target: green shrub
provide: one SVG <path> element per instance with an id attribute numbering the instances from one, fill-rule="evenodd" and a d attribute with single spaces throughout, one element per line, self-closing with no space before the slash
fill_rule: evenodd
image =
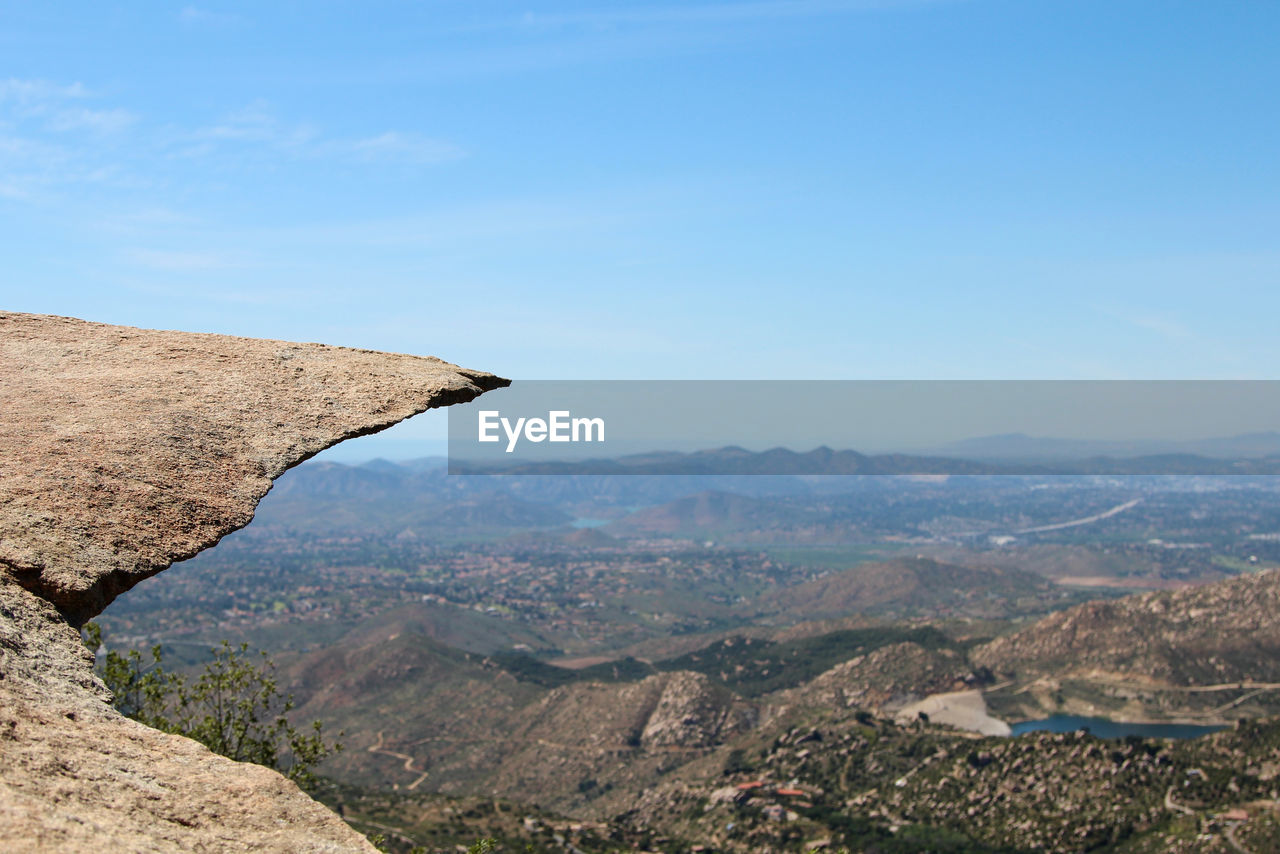
<path id="1" fill-rule="evenodd" d="M 252 656 L 246 643 L 234 648 L 226 641 L 211 650 L 213 658 L 194 681 L 164 669 L 161 645 L 152 647 L 150 663 L 144 664 L 142 655 L 135 649 L 124 655 L 109 650 L 98 672 L 113 696 L 113 705 L 123 714 L 156 729 L 189 737 L 206 745 L 210 750 L 238 761 L 246 761 L 277 769 L 306 789 L 315 785 L 312 767 L 343 748 L 339 742 L 325 742 L 320 721 L 314 721 L 309 731 L 296 729 L 286 718 L 295 705 L 292 696 L 281 693 L 274 675 L 274 664 L 264 651 Z M 85 644 L 96 654 L 102 643 L 100 627 L 90 622 L 84 629 Z"/>

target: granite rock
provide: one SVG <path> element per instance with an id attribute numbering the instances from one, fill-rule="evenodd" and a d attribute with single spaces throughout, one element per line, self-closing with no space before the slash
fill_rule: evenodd
<path id="1" fill-rule="evenodd" d="M 150 729 L 115 713 L 77 628 L 139 581 L 210 546 L 251 520 L 257 504 L 282 471 L 347 438 L 372 433 L 426 409 L 464 402 L 509 381 L 430 358 L 308 344 L 109 326 L 67 318 L 0 312 L 0 849 L 19 851 L 372 851 L 364 838 L 274 770 L 226 759 L 191 740 Z"/>

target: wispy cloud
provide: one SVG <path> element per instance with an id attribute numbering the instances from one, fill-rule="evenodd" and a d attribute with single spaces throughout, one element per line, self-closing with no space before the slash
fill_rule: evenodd
<path id="1" fill-rule="evenodd" d="M 7 181 L 0 181 L 0 198 L 5 198 L 13 200 L 24 201 L 29 200 L 31 196 L 30 190 L 16 185 Z"/>
<path id="2" fill-rule="evenodd" d="M 435 164 L 457 159 L 466 155 L 462 148 L 452 143 L 412 133 L 389 131 L 375 136 L 354 140 L 348 143 L 338 143 L 337 148 L 345 149 L 367 160 L 390 160 L 421 164 Z"/>
<path id="3" fill-rule="evenodd" d="M 465 151 L 454 143 L 414 132 L 389 130 L 373 135 L 354 139 L 328 136 L 311 124 L 281 120 L 266 101 L 258 100 L 226 116 L 218 122 L 188 134 L 181 152 L 188 156 L 208 155 L 225 145 L 260 145 L 288 152 L 299 157 L 320 158 L 357 159 L 364 162 L 398 162 L 416 165 L 433 165 L 465 157 Z"/>
<path id="4" fill-rule="evenodd" d="M 1126 318 L 1130 323 L 1140 329 L 1151 332 L 1171 340 L 1188 340 L 1196 337 L 1192 331 L 1183 323 L 1167 316 L 1156 314 L 1139 314 Z"/>
<path id="5" fill-rule="evenodd" d="M 0 121 L 0 178 L 4 188 L 0 195 L 11 200 L 34 202 L 47 200 L 55 188 L 74 186 L 139 186 L 139 179 L 128 174 L 126 169 L 90 139 L 81 144 L 70 135 L 51 135 L 47 133 L 7 132 Z"/>
<path id="6" fill-rule="evenodd" d="M 365 136 L 333 136 L 304 121 L 282 119 L 267 101 L 258 99 L 203 126 L 141 132 L 145 127 L 138 115 L 124 108 L 93 103 L 98 97 L 82 84 L 10 78 L 0 81 L 0 174 L 5 182 L 0 196 L 9 199 L 34 199 L 39 187 L 110 181 L 146 182 L 137 175 L 147 174 L 143 161 L 160 157 L 202 158 L 216 156 L 225 151 L 242 153 L 256 149 L 255 160 L 339 161 L 369 164 L 398 163 L 424 168 L 465 157 L 465 151 L 454 143 L 414 131 L 387 129 Z M 104 147 L 102 139 L 113 137 L 118 144 Z"/>
<path id="7" fill-rule="evenodd" d="M 159 300 L 193 300 L 205 305 L 296 307 L 301 304 L 314 304 L 319 298 L 312 288 L 281 288 L 260 282 L 249 288 L 236 289 L 210 284 L 194 290 L 187 281 L 176 281 L 173 276 L 153 277 L 150 273 L 142 272 L 135 276 L 122 279 L 121 286 L 135 293 Z"/>
<path id="8" fill-rule="evenodd" d="M 101 234 L 109 233 L 133 249 L 115 251 L 115 261 L 140 273 L 184 274 L 260 267 L 262 259 L 227 250 L 225 241 L 210 246 L 206 229 L 217 225 L 201 205 L 225 197 L 235 175 L 286 175 L 285 180 L 339 166 L 354 173 L 382 169 L 425 170 L 466 156 L 461 146 L 414 130 L 391 128 L 346 128 L 342 134 L 327 132 L 305 121 L 280 114 L 267 100 L 256 100 L 205 123 L 158 126 L 80 82 L 0 78 L 0 205 L 43 211 Z"/>
<path id="9" fill-rule="evenodd" d="M 49 116 L 48 123 L 50 129 L 61 132 L 77 130 L 86 130 L 96 133 L 104 134 L 119 133 L 131 125 L 136 121 L 136 117 L 132 112 L 122 109 L 97 110 L 85 108 L 56 110 Z"/>
<path id="10" fill-rule="evenodd" d="M 93 96 L 81 83 L 60 84 L 45 80 L 9 78 L 0 82 L 0 115 L 8 115 L 11 121 L 17 119 L 37 122 L 47 131 L 60 132 L 85 130 L 101 134 L 117 133 L 132 124 L 136 117 L 129 111 L 117 108 L 95 109 L 82 105 L 84 100 Z"/>
<path id="11" fill-rule="evenodd" d="M 962 4 L 969 0 L 735 0 L 703 3 L 656 3 L 648 5 L 605 4 L 568 11 L 481 14 L 443 26 L 438 35 L 461 42 L 472 36 L 474 42 L 460 47 L 449 41 L 396 64 L 397 73 L 432 78 L 457 78 L 507 76 L 575 66 L 649 60 L 655 57 L 717 51 L 752 42 L 768 42 L 776 38 L 784 22 L 807 22 L 811 26 L 823 19 L 837 19 L 912 8 Z"/>
<path id="12" fill-rule="evenodd" d="M 191 136 L 198 141 L 221 141 L 262 143 L 280 147 L 296 147 L 314 140 L 318 134 L 314 128 L 302 123 L 289 124 L 279 120 L 265 100 L 256 100 L 245 107 L 227 115 L 217 123 L 196 130 Z"/>
<path id="13" fill-rule="evenodd" d="M 632 215 L 628 209 L 634 200 L 614 197 L 607 200 L 589 199 L 509 199 L 453 205 L 437 210 L 408 216 L 324 223 L 313 222 L 272 232 L 270 240 L 283 244 L 305 244 L 319 240 L 326 245 L 380 250 L 392 247 L 412 248 L 473 245 L 491 246 L 499 242 L 510 244 L 520 240 L 538 241 L 550 234 L 574 234 L 580 236 L 607 231 L 627 221 Z"/>
<path id="14" fill-rule="evenodd" d="M 24 79 L 10 78 L 5 80 L 0 80 L 0 101 L 9 101 L 21 104 L 40 103 L 52 100 L 61 100 L 87 97 L 89 93 L 80 82 L 69 84 L 60 84 L 40 79 Z"/>
<path id="15" fill-rule="evenodd" d="M 224 26 L 241 23 L 242 19 L 236 15 L 212 11 L 191 5 L 187 5 L 181 9 L 178 15 L 178 19 L 181 24 L 188 27 L 205 26 Z"/>
<path id="16" fill-rule="evenodd" d="M 134 249 L 124 252 L 125 260 L 135 266 L 153 270 L 169 272 L 196 272 L 225 269 L 243 265 L 243 259 L 234 258 L 224 253 L 204 251 L 182 251 L 147 249 Z"/>
<path id="17" fill-rule="evenodd" d="M 757 0 L 750 2 L 699 3 L 621 7 L 603 7 L 573 12 L 538 13 L 530 11 L 521 14 L 475 22 L 465 28 L 470 30 L 587 27 L 599 29 L 630 26 L 718 24 L 838 15 L 958 1 L 954 0 Z"/>

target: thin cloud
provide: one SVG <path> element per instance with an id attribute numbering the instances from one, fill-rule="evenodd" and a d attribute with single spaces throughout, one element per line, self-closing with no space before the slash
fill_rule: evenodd
<path id="1" fill-rule="evenodd" d="M 84 108 L 51 111 L 46 122 L 51 130 L 62 132 L 78 130 L 85 130 L 101 134 L 112 134 L 121 132 L 134 123 L 137 118 L 133 113 L 123 109 L 96 110 Z"/>
<path id="2" fill-rule="evenodd" d="M 97 134 L 118 133 L 137 120 L 133 114 L 123 109 L 94 109 L 78 103 L 92 95 L 81 83 L 60 84 L 45 80 L 9 78 L 0 82 L 0 117 L 7 113 L 10 120 L 34 120 L 46 130 L 59 133 L 86 130 Z"/>
<path id="3" fill-rule="evenodd" d="M 238 16 L 230 14 L 215 12 L 190 5 L 183 8 L 178 14 L 178 19 L 181 24 L 188 27 L 205 26 L 223 26 L 241 23 L 242 19 Z"/>
<path id="4" fill-rule="evenodd" d="M 522 15 L 479 22 L 464 28 L 470 30 L 482 30 L 579 27 L 602 29 L 629 26 L 716 24 L 827 16 L 954 2 L 959 0 L 759 0 L 754 2 L 705 3 L 682 5 L 656 5 L 627 8 L 603 8 L 567 13 L 546 13 L 526 12 Z"/>
<path id="5" fill-rule="evenodd" d="M 27 79 L 9 78 L 0 82 L 0 101 L 9 101 L 24 104 L 82 98 L 88 97 L 89 93 L 81 83 L 59 84 L 40 79 Z"/>
<path id="6" fill-rule="evenodd" d="M 241 265 L 236 259 L 221 253 L 142 249 L 133 249 L 125 253 L 126 259 L 134 265 L 148 269 L 169 272 L 195 272 L 225 269 Z"/>
<path id="7" fill-rule="evenodd" d="M 1155 333 L 1171 340 L 1187 340 L 1195 338 L 1195 334 L 1180 322 L 1166 316 L 1150 314 L 1128 317 L 1129 322 L 1141 329 Z"/>
<path id="8" fill-rule="evenodd" d="M 267 102 L 258 100 L 228 115 L 221 121 L 186 135 L 176 152 L 183 156 L 193 157 L 212 154 L 221 146 L 229 144 L 254 144 L 278 148 L 299 156 L 319 158 L 354 158 L 367 162 L 398 162 L 419 165 L 431 165 L 459 159 L 465 156 L 465 150 L 451 142 L 411 132 L 389 130 L 373 136 L 351 139 L 327 138 L 316 128 L 308 124 L 285 122 L 278 118 Z"/>
<path id="9" fill-rule="evenodd" d="M 344 146 L 353 153 L 367 160 L 389 160 L 421 164 L 434 164 L 462 158 L 466 154 L 460 147 L 448 142 L 411 133 L 389 131 L 376 136 L 352 141 Z"/>
<path id="10" fill-rule="evenodd" d="M 291 164 L 315 170 L 330 162 L 368 170 L 387 163 L 423 168 L 465 157 L 463 149 L 453 143 L 416 132 L 391 129 L 368 135 L 327 136 L 310 124 L 281 118 L 267 101 L 256 100 L 203 126 L 155 128 L 134 112 L 108 103 L 80 82 L 65 83 L 39 79 L 0 78 L 0 198 L 8 204 L 73 204 L 68 188 L 134 192 L 166 186 L 173 190 L 173 176 L 155 163 L 166 160 L 226 158 L 236 169 Z M 213 259 L 188 255 L 147 254 L 144 250 L 133 258 L 135 263 L 157 269 L 188 270 L 209 266 Z M 202 171 L 179 179 L 195 185 L 208 173 Z M 128 200 L 132 205 L 146 198 Z"/>
<path id="11" fill-rule="evenodd" d="M 105 165 L 91 152 L 82 152 L 55 141 L 0 133 L 0 174 L 3 178 L 5 189 L 2 195 L 12 200 L 35 201 L 45 199 L 50 188 L 74 184 L 103 184 Z"/>
<path id="12" fill-rule="evenodd" d="M 192 136 L 197 140 L 219 142 L 250 142 L 263 143 L 281 147 L 295 147 L 311 141 L 318 135 L 314 129 L 304 124 L 285 124 L 278 119 L 265 101 L 257 100 L 243 108 L 229 114 L 216 124 L 197 130 Z"/>
<path id="13" fill-rule="evenodd" d="M 12 200 L 25 201 L 31 199 L 31 192 L 28 190 L 10 183 L 0 182 L 0 198 L 4 198 Z"/>
<path id="14" fill-rule="evenodd" d="M 651 60 L 656 56 L 706 52 L 749 40 L 774 38 L 772 25 L 781 26 L 784 22 L 826 18 L 832 19 L 914 8 L 961 4 L 967 0 L 742 0 L 724 3 L 656 4 L 634 7 L 601 5 L 576 11 L 532 12 L 477 16 L 469 21 L 443 27 L 439 34 L 449 37 L 479 34 L 481 42 L 493 42 L 453 49 L 447 44 L 399 64 L 400 73 L 435 78 L 507 76 L 587 64 L 608 64 L 622 61 Z"/>
<path id="15" fill-rule="evenodd" d="M 381 249 L 388 247 L 431 247 L 469 245 L 490 246 L 497 241 L 535 240 L 554 233 L 582 235 L 617 227 L 629 218 L 626 202 L 614 198 L 612 206 L 587 199 L 563 200 L 511 199 L 451 206 L 441 210 L 406 216 L 323 224 L 317 222 L 277 230 L 271 234 L 274 242 L 283 243 L 322 241 L 326 244 Z"/>

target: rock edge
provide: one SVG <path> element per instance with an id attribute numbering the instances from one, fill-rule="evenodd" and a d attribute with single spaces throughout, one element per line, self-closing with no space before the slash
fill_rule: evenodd
<path id="1" fill-rule="evenodd" d="M 426 409 L 464 402 L 510 381 L 431 358 L 309 344 L 112 326 L 63 317 L 0 312 L 0 687 L 0 842 L 14 850 L 263 851 L 373 851 L 365 839 L 275 771 L 215 755 L 194 741 L 150 729 L 115 713 L 77 628 L 134 584 L 207 547 L 250 521 L 258 502 L 282 472 L 344 439 L 375 432 Z"/>

